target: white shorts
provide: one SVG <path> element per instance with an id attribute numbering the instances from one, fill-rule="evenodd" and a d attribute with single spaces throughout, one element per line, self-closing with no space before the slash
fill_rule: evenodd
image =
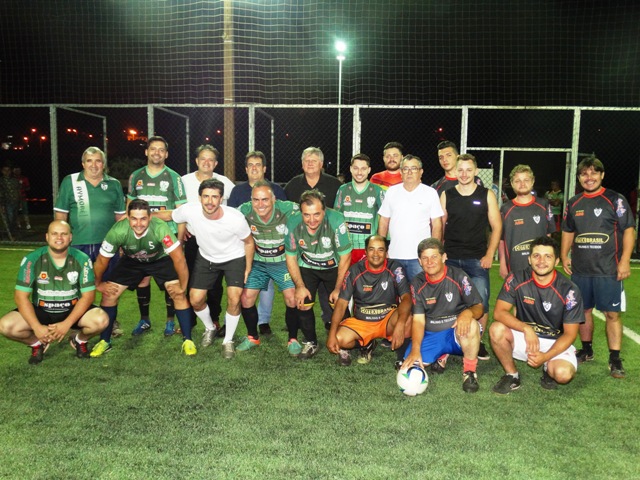
<path id="1" fill-rule="evenodd" d="M 513 358 L 519 360 L 526 362 L 528 359 L 526 351 L 526 343 L 524 333 L 519 331 L 511 330 L 514 339 Z M 576 350 L 574 346 L 570 345 L 565 351 L 557 355 L 548 361 L 561 360 L 565 360 L 572 364 L 575 370 L 577 371 L 577 365 Z M 545 353 L 553 346 L 556 340 L 544 338 L 539 338 L 540 345 L 539 348 L 541 352 Z"/>

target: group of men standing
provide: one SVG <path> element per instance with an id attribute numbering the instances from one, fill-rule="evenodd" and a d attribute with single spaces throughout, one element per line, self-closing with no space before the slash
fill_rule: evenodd
<path id="1" fill-rule="evenodd" d="M 611 376 L 625 377 L 620 354 L 622 324 L 619 313 L 626 307 L 622 281 L 630 275 L 629 261 L 634 241 L 634 220 L 624 197 L 603 187 L 604 165 L 593 157 L 578 164 L 578 177 L 584 192 L 569 200 L 564 215 L 561 250 L 549 235 L 556 230 L 549 202 L 532 194 L 534 175 L 527 165 L 517 165 L 509 175 L 516 197 L 500 206 L 495 194 L 481 183 L 474 155 L 459 155 L 456 145 L 449 141 L 438 144 L 438 158 L 445 175 L 430 187 L 422 183 L 423 167 L 420 157 L 402 154 L 402 145 L 393 141 L 384 147 L 385 170 L 370 177 L 371 159 L 362 153 L 350 159 L 351 182 L 343 184 L 323 171 L 323 151 L 312 146 L 302 153 L 302 172 L 283 188 L 264 180 L 266 160 L 262 152 L 249 152 L 245 160 L 248 182 L 237 187 L 225 177 L 214 173 L 219 152 L 207 144 L 196 149 L 197 172 L 181 177 L 165 165 L 169 146 L 162 137 L 151 137 L 146 150 L 148 164 L 131 175 L 126 205 L 120 184 L 104 172 L 106 157 L 97 147 L 83 153 L 83 171 L 64 178 L 47 238 L 47 245 L 24 259 L 16 289 L 17 310 L 0 318 L 0 333 L 32 346 L 31 363 L 39 363 L 49 342 L 62 339 L 70 327 L 81 330 L 70 342 L 79 357 L 97 357 L 110 350 L 119 297 L 128 289 L 138 289 L 141 318 L 132 334 L 143 334 L 151 329 L 148 310 L 150 276 L 167 294 L 167 335 L 174 334 L 173 315 L 177 316 L 186 356 L 198 352 L 191 335 L 195 315 L 204 325 L 201 347 L 209 346 L 220 335 L 225 359 L 260 345 L 260 334 L 270 333 L 268 322 L 276 284 L 284 296 L 288 353 L 304 360 L 319 352 L 313 308 L 318 295 L 328 333 L 327 347 L 343 366 L 351 364 L 351 350 L 360 349 L 359 363 L 368 363 L 380 338 L 399 354 L 397 366 L 430 365 L 432 373 L 444 373 L 449 355 L 463 356 L 463 391 L 478 391 L 477 362 L 490 359 L 482 337 L 487 329 L 490 291 L 489 272 L 495 255 L 499 251 L 500 273 L 506 280 L 500 292 L 488 337 L 505 374 L 492 390 L 503 395 L 521 386 L 514 358 L 543 369 L 541 385 L 549 390 L 572 379 L 579 363 L 592 360 L 593 306 L 606 313 Z M 51 300 L 51 280 L 60 278 L 73 284 L 64 302 Z M 223 276 L 227 285 L 227 307 L 223 328 L 218 324 Z M 233 338 L 242 313 L 248 334 L 236 348 Z M 96 289 L 103 293 L 100 308 L 91 308 Z M 99 333 L 100 341 L 89 351 L 86 339 Z M 572 344 L 580 332 L 583 347 L 577 354 Z M 560 259 L 571 281 L 555 271 Z M 297 341 L 301 330 L 305 341 Z"/>

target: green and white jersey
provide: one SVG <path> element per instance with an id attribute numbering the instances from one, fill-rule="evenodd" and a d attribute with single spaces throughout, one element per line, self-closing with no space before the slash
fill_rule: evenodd
<path id="1" fill-rule="evenodd" d="M 30 293 L 33 305 L 41 308 L 50 313 L 62 313 L 71 311 L 83 293 L 95 290 L 93 266 L 88 255 L 72 247 L 68 249 L 67 257 L 63 266 L 58 267 L 49 254 L 48 246 L 44 246 L 24 256 L 21 263 L 16 283 L 15 289 L 21 291 Z"/>
<path id="2" fill-rule="evenodd" d="M 347 227 L 342 213 L 326 208 L 325 217 L 315 234 L 309 234 L 307 228 L 303 221 L 301 212 L 292 213 L 286 225 L 285 249 L 286 255 L 297 256 L 299 266 L 319 270 L 337 268 L 341 256 L 351 252 L 352 246 Z"/>
<path id="3" fill-rule="evenodd" d="M 165 166 L 157 175 L 153 176 L 149 173 L 147 165 L 133 172 L 130 177 L 127 197 L 131 200 L 138 198 L 145 200 L 149 203 L 152 212 L 163 210 L 172 210 L 182 204 L 186 203 L 186 195 L 180 174 Z M 169 224 L 174 234 L 177 233 L 177 227 L 174 221 L 170 221 Z"/>
<path id="4" fill-rule="evenodd" d="M 384 196 L 384 190 L 378 185 L 368 182 L 362 191 L 358 191 L 354 183 L 350 182 L 340 187 L 337 194 L 334 209 L 343 213 L 350 234 L 354 249 L 365 249 L 365 239 L 378 232 L 378 211 L 381 207 Z"/>
<path id="5" fill-rule="evenodd" d="M 131 228 L 128 221 L 124 220 L 116 223 L 109 231 L 100 248 L 100 254 L 110 259 L 121 247 L 125 256 L 142 263 L 148 263 L 156 261 L 166 256 L 172 251 L 180 245 L 167 223 L 152 216 L 148 229 L 144 232 L 142 236 L 138 237 Z"/>
<path id="6" fill-rule="evenodd" d="M 124 194 L 120 182 L 116 179 L 105 174 L 101 182 L 95 187 L 89 182 L 85 180 L 84 171 L 66 176 L 62 181 L 53 211 L 61 212 L 68 215 L 68 222 L 72 227 L 72 245 L 89 245 L 101 243 L 110 227 L 115 223 L 115 216 L 126 213 Z"/>
<path id="7" fill-rule="evenodd" d="M 250 227 L 255 244 L 255 251 L 254 260 L 269 263 L 285 262 L 285 234 L 287 221 L 293 212 L 299 211 L 299 207 L 297 203 L 286 201 L 276 200 L 274 204 L 272 215 L 270 220 L 265 223 L 253 209 L 251 201 L 244 203 L 237 208 L 243 214 L 244 214 Z"/>

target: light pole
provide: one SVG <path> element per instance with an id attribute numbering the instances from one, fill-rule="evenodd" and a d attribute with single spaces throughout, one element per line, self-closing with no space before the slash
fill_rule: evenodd
<path id="1" fill-rule="evenodd" d="M 336 40 L 334 45 L 337 52 L 338 53 L 336 57 L 339 63 L 338 88 L 338 114 L 337 137 L 337 148 L 336 171 L 337 176 L 340 172 L 340 159 L 341 137 L 341 115 L 342 93 L 342 64 L 346 57 L 345 55 L 347 47 L 346 43 L 341 40 Z"/>

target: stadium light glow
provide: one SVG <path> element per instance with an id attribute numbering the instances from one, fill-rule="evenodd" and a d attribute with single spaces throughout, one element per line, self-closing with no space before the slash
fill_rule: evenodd
<path id="1" fill-rule="evenodd" d="M 336 175 L 340 174 L 340 157 L 341 135 L 341 115 L 342 93 L 342 64 L 346 57 L 347 45 L 345 41 L 339 39 L 334 42 L 334 47 L 338 54 L 336 57 L 339 63 L 338 82 L 338 118 L 337 147 L 336 170 Z"/>

